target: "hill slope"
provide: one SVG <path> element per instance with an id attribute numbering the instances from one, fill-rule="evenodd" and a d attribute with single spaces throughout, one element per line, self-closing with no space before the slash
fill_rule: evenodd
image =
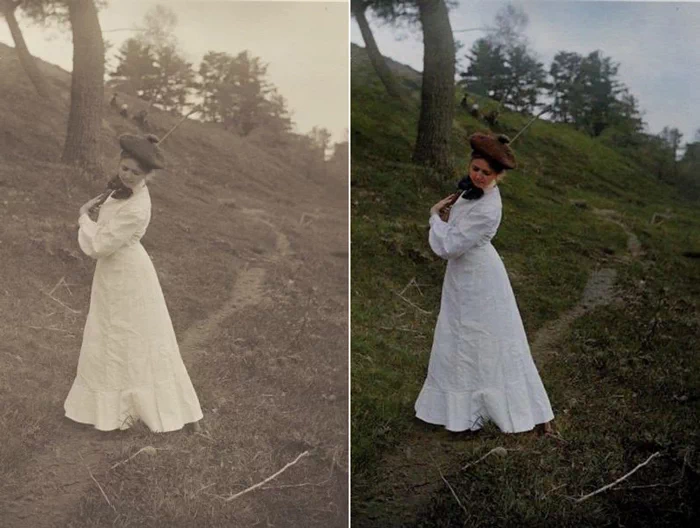
<path id="1" fill-rule="evenodd" d="M 413 404 L 425 377 L 445 265 L 430 252 L 427 241 L 429 207 L 453 190 L 454 182 L 409 163 L 419 112 L 419 93 L 413 90 L 402 104 L 388 97 L 370 67 L 364 49 L 352 47 L 352 163 L 351 186 L 352 244 L 352 504 L 354 526 L 603 526 L 619 523 L 629 526 L 680 526 L 699 514 L 693 498 L 699 491 L 697 422 L 700 418 L 700 362 L 696 353 L 699 333 L 700 267 L 697 260 L 682 257 L 683 251 L 700 249 L 700 214 L 696 205 L 682 202 L 675 189 L 657 181 L 639 161 L 566 126 L 538 121 L 514 144 L 520 166 L 500 184 L 505 216 L 494 242 L 506 265 L 540 372 L 556 413 L 557 436 L 503 435 L 490 425 L 477 435 L 452 434 L 414 420 Z M 452 129 L 455 165 L 466 171 L 469 135 L 488 126 L 459 110 Z M 661 454 L 629 484 L 654 487 L 602 494 L 578 505 L 571 500 L 615 480 L 657 451 Z M 505 112 L 494 131 L 514 135 L 529 118 Z M 476 462 L 496 447 L 506 447 L 505 455 Z M 671 218 L 651 224 L 653 214 L 669 212 Z M 483 110 L 496 105 L 493 101 L 479 100 Z"/>
<path id="2" fill-rule="evenodd" d="M 74 377 L 87 310 L 94 262 L 81 254 L 77 244 L 78 207 L 102 189 L 104 184 L 59 163 L 69 105 L 70 75 L 53 65 L 39 64 L 53 89 L 53 101 L 39 100 L 20 68 L 13 49 L 0 45 L 0 190 L 0 221 L 3 227 L 0 256 L 1 363 L 0 516 L 7 527 L 82 526 L 198 526 L 253 525 L 263 519 L 277 526 L 347 526 L 347 188 L 342 182 L 313 180 L 294 160 L 293 154 L 192 121 L 184 123 L 164 144 L 169 167 L 150 184 L 154 215 L 143 243 L 155 264 L 187 367 L 205 413 L 202 434 L 175 433 L 157 436 L 139 426 L 126 432 L 101 433 L 63 418 L 62 404 Z M 114 171 L 119 133 L 139 130 L 109 108 L 106 100 L 101 142 L 105 167 Z M 227 504 L 221 498 L 269 477 L 305 450 L 310 454 L 267 486 L 275 491 L 259 490 Z M 162 135 L 178 118 L 155 110 L 150 117 L 156 133 Z M 128 99 L 131 109 L 144 103 Z"/>

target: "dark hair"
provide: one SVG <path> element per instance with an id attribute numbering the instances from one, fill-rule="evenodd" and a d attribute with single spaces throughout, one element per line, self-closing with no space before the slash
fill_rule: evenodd
<path id="1" fill-rule="evenodd" d="M 478 159 L 482 159 L 487 162 L 493 171 L 498 174 L 506 170 L 505 166 L 493 159 L 486 156 L 479 152 L 472 151 L 471 160 Z"/>
<path id="2" fill-rule="evenodd" d="M 134 156 L 127 152 L 123 150 L 120 152 L 120 156 L 119 160 L 130 159 L 137 163 L 137 164 L 144 174 L 150 173 L 153 169 L 145 165 Z"/>

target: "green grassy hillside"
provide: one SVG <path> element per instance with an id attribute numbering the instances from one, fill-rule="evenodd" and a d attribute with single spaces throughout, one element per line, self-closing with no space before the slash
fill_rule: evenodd
<path id="1" fill-rule="evenodd" d="M 409 163 L 419 111 L 419 95 L 413 75 L 401 81 L 409 95 L 403 103 L 390 99 L 376 78 L 362 48 L 353 45 L 351 145 L 352 287 L 352 425 L 353 525 L 362 526 L 609 526 L 676 526 L 699 512 L 690 499 L 698 494 L 700 375 L 699 341 L 700 261 L 681 256 L 685 250 L 700 250 L 700 210 L 697 204 L 683 202 L 676 189 L 659 182 L 638 161 L 564 125 L 537 121 L 514 145 L 520 165 L 500 184 L 505 212 L 494 244 L 505 262 L 531 342 L 561 320 L 568 324 L 547 359 L 541 350 L 532 349 L 555 410 L 559 436 L 538 438 L 532 434 L 505 436 L 489 426 L 477 436 L 451 434 L 415 421 L 413 405 L 424 380 L 439 303 L 444 262 L 432 254 L 427 242 L 429 208 L 452 190 L 456 181 Z M 618 478 L 642 461 L 651 449 L 663 454 L 629 484 L 668 483 L 682 476 L 673 486 L 603 494 L 577 505 L 568 496 L 580 496 Z M 566 314 L 580 302 L 588 279 L 605 269 L 618 273 L 613 302 L 575 317 Z M 460 173 L 466 170 L 469 134 L 488 127 L 458 108 L 453 131 L 452 153 Z M 530 118 L 505 112 L 494 131 L 514 135 Z M 484 461 L 465 472 L 458 469 L 498 446 L 513 450 L 513 454 Z M 669 212 L 672 218 L 651 225 L 653 214 Z M 437 468 L 441 469 L 465 509 L 442 480 Z M 496 105 L 493 101 L 479 100 L 483 110 Z M 651 515 L 636 517 L 636 507 Z"/>
<path id="2" fill-rule="evenodd" d="M 236 137 L 214 126 L 188 121 L 163 143 L 169 166 L 149 184 L 153 206 L 152 220 L 143 242 L 158 272 L 182 353 L 205 414 L 201 434 L 153 434 L 139 426 L 125 432 L 101 433 L 63 418 L 63 403 L 75 375 L 95 263 L 80 252 L 77 242 L 78 207 L 102 190 L 106 182 L 59 164 L 69 106 L 70 74 L 42 62 L 40 66 L 53 89 L 52 101 L 38 99 L 19 65 L 13 49 L 0 45 L 0 222 L 3 230 L 0 239 L 0 399 L 0 516 L 3 526 L 34 528 L 48 526 L 153 526 L 188 527 L 252 526 L 263 521 L 275 526 L 347 526 L 347 187 L 340 181 L 322 180 L 305 172 L 292 150 L 268 147 L 262 139 Z M 138 131 L 133 121 L 122 118 L 109 108 L 107 92 L 101 142 L 108 176 L 116 169 L 118 134 Z M 221 499 L 269 477 L 305 450 L 310 453 L 266 487 L 229 503 Z M 150 115 L 156 133 L 162 136 L 179 118 L 155 110 Z M 145 103 L 124 97 L 133 109 Z M 149 445 L 152 449 L 128 459 Z"/>

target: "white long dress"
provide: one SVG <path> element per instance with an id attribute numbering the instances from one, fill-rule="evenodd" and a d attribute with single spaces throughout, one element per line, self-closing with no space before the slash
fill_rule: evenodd
<path id="1" fill-rule="evenodd" d="M 100 430 L 126 429 L 138 418 L 156 433 L 181 429 L 187 423 L 198 421 L 203 417 L 198 399 L 180 354 L 177 341 L 155 269 L 140 241 L 150 221 L 151 203 L 148 188 L 144 185 L 125 200 L 108 199 L 102 206 L 96 224 L 86 215 L 80 216 L 79 245 L 84 253 L 97 260 L 92 286 L 89 312 L 84 330 L 76 378 L 64 404 L 66 416 L 74 421 L 93 425 Z"/>
<path id="2" fill-rule="evenodd" d="M 531 355 L 526 335 L 509 279 L 501 258 L 491 243 L 501 221 L 502 205 L 498 187 L 492 187 L 478 200 L 459 199 L 452 208 L 447 223 L 434 214 L 430 219 L 429 243 L 433 251 L 448 262 L 442 290 L 441 306 L 436 326 L 427 377 L 415 405 L 416 416 L 426 422 L 445 426 L 450 431 L 478 430 L 487 421 L 494 422 L 502 432 L 523 432 L 554 418 L 550 403 Z"/>

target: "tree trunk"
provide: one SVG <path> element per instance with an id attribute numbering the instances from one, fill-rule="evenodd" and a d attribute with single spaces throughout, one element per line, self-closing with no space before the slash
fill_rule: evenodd
<path id="1" fill-rule="evenodd" d="M 380 52 L 366 17 L 366 4 L 361 1 L 352 3 L 353 14 L 361 31 L 366 47 L 367 53 L 376 73 L 390 96 L 400 99 L 401 93 L 395 79 L 384 58 Z"/>
<path id="2" fill-rule="evenodd" d="M 417 138 L 412 160 L 416 163 L 431 167 L 444 173 L 445 178 L 452 177 L 452 166 L 450 152 L 450 140 L 454 113 L 455 57 L 455 46 L 447 8 L 444 0 L 417 0 L 424 39 L 424 62 L 421 98 L 421 106 Z"/>
<path id="3" fill-rule="evenodd" d="M 96 171 L 95 177 L 101 176 L 99 140 L 101 129 L 104 93 L 104 44 L 96 8 L 92 0 L 74 0 L 68 3 L 73 39 L 73 64 L 71 94 L 71 105 L 66 138 L 62 159 L 63 162 L 79 166 L 89 171 Z"/>
<path id="4" fill-rule="evenodd" d="M 0 1 L 0 7 L 9 27 L 20 63 L 40 96 L 44 98 L 50 98 L 50 91 L 45 79 L 39 69 L 34 58 L 29 51 L 16 18 L 15 13 L 18 4 L 8 0 Z"/>

